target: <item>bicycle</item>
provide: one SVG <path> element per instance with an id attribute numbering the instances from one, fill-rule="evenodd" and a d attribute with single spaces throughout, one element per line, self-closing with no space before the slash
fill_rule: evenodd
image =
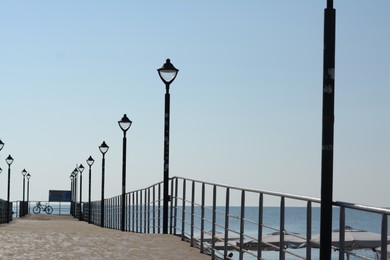
<path id="1" fill-rule="evenodd" d="M 48 214 L 51 214 L 53 212 L 53 208 L 49 205 L 43 205 L 39 202 L 37 202 L 35 207 L 33 209 L 33 213 L 35 214 L 39 214 L 41 211 L 42 210 Z"/>

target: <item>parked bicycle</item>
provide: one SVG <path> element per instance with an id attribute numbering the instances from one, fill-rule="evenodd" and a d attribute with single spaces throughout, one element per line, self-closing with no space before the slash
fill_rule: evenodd
<path id="1" fill-rule="evenodd" d="M 33 209 L 33 213 L 35 214 L 39 214 L 41 211 L 42 210 L 48 214 L 51 214 L 53 212 L 53 208 L 49 205 L 45 204 L 46 205 L 42 205 L 41 202 L 37 202 L 35 207 Z"/>

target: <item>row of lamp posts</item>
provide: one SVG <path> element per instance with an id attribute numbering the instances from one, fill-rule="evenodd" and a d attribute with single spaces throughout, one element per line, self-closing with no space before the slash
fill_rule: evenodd
<path id="1" fill-rule="evenodd" d="M 163 66 L 157 70 L 162 81 L 164 82 L 166 90 L 165 97 L 164 124 L 164 154 L 163 177 L 163 233 L 168 234 L 168 201 L 170 200 L 168 192 L 169 178 L 169 139 L 170 107 L 170 95 L 169 91 L 170 85 L 175 79 L 179 70 L 175 68 L 168 58 Z M 127 141 L 126 134 L 132 123 L 125 113 L 120 121 L 118 121 L 119 126 L 123 132 L 122 168 L 122 183 L 121 206 L 121 230 L 125 231 L 126 201 L 126 159 Z M 72 173 L 70 177 L 71 181 L 71 191 L 72 203 L 71 210 L 75 217 L 75 215 L 77 196 L 77 178 L 78 172 L 80 177 L 80 196 L 79 217 L 82 221 L 82 212 L 81 208 L 82 198 L 82 174 L 84 167 L 80 164 Z M 104 211 L 105 207 L 104 202 L 105 176 L 105 155 L 110 147 L 104 141 L 99 147 L 99 149 L 102 154 L 102 169 L 101 192 L 101 198 L 100 223 L 101 227 L 104 227 Z M 90 156 L 87 160 L 87 164 L 89 165 L 89 180 L 88 203 L 88 222 L 91 223 L 91 167 L 95 160 Z"/>
<path id="2" fill-rule="evenodd" d="M 333 0 L 327 0 L 327 9 L 325 9 L 325 29 L 324 36 L 325 40 L 324 57 L 324 81 L 323 112 L 323 137 L 322 164 L 321 197 L 322 201 L 321 208 L 321 238 L 323 242 L 320 249 L 320 255 L 321 259 L 327 259 L 330 255 L 331 211 L 332 194 L 333 156 L 334 92 L 334 69 L 335 23 L 335 11 L 333 8 Z M 176 78 L 178 71 L 172 64 L 168 58 L 166 62 L 158 71 L 159 76 L 166 86 L 165 100 L 164 143 L 164 152 L 163 209 L 163 233 L 166 234 L 168 230 L 168 205 L 169 197 L 168 193 L 169 171 L 169 134 L 170 112 L 170 95 L 169 91 L 170 85 Z M 131 127 L 131 122 L 126 115 L 118 123 L 124 134 L 123 141 L 122 180 L 122 196 L 121 201 L 122 205 L 121 220 L 122 218 L 121 229 L 124 230 L 125 209 L 126 163 L 126 131 Z M 99 148 L 103 156 L 102 163 L 102 180 L 101 203 L 101 226 L 104 227 L 104 196 L 105 154 L 109 148 L 104 141 Z M 80 171 L 80 202 L 82 202 L 82 172 L 85 168 L 81 165 L 71 174 L 72 188 L 76 182 L 77 171 Z M 6 160 L 8 167 L 8 177 L 7 212 L 9 215 L 10 171 L 10 167 L 14 159 L 9 155 Z M 90 206 L 91 180 L 91 167 L 94 161 L 90 156 L 87 161 L 89 168 L 89 210 L 91 210 Z M 24 182 L 26 176 L 31 177 L 23 170 L 23 202 L 24 200 Z M 3 148 L 4 144 L 0 139 L 0 150 Z M 72 192 L 72 199 L 75 194 L 75 188 Z M 81 203 L 79 213 L 81 219 Z M 324 147 L 330 148 L 327 151 Z"/>
<path id="3" fill-rule="evenodd" d="M 12 156 L 10 154 L 5 160 L 8 165 L 8 172 L 7 193 L 7 200 L 6 213 L 7 215 L 6 222 L 9 223 L 11 210 L 10 207 L 10 186 L 11 168 L 11 164 L 12 164 L 14 160 Z M 27 186 L 27 204 L 28 206 L 29 198 L 29 180 L 31 176 L 24 168 L 22 172 L 23 178 L 23 200 L 22 205 L 20 209 L 23 215 L 27 214 L 26 210 L 27 210 L 25 198 L 25 179 L 26 177 L 28 181 Z M 0 151 L 2 150 L 4 146 L 4 142 L 0 140 Z M 2 170 L 0 167 L 0 172 L 1 174 Z"/>

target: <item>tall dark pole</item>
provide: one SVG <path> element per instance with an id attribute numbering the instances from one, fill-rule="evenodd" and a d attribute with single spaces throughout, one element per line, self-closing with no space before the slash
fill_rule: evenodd
<path id="1" fill-rule="evenodd" d="M 74 214 L 74 218 L 76 218 L 77 208 L 77 179 L 78 171 L 77 167 L 76 167 L 73 172 L 74 176 Z"/>
<path id="2" fill-rule="evenodd" d="M 127 144 L 126 133 L 127 131 L 130 127 L 132 123 L 129 119 L 125 113 L 124 115 L 120 121 L 118 121 L 118 123 L 120 127 L 123 131 L 123 144 L 122 165 L 122 186 L 121 207 L 121 230 L 125 232 L 125 216 L 126 210 L 125 212 L 126 207 L 125 203 L 126 185 L 126 148 Z"/>
<path id="3" fill-rule="evenodd" d="M 83 220 L 82 202 L 82 173 L 84 169 L 84 167 L 81 163 L 80 166 L 79 165 L 78 170 L 80 174 L 80 199 L 79 216 L 79 220 Z"/>
<path id="4" fill-rule="evenodd" d="M 70 176 L 71 184 L 71 196 L 70 201 L 71 203 L 70 208 L 71 206 L 70 210 L 70 214 L 73 216 L 74 215 L 73 210 L 73 205 L 74 207 L 73 203 L 74 197 L 74 192 L 73 185 L 74 187 L 73 181 L 74 177 L 73 172 Z"/>
<path id="5" fill-rule="evenodd" d="M 101 227 L 104 227 L 104 190 L 105 182 L 104 184 L 105 178 L 105 154 L 108 150 L 109 148 L 105 142 L 104 140 L 103 142 L 99 147 L 100 150 L 102 154 L 102 178 L 101 197 Z"/>
<path id="6" fill-rule="evenodd" d="M 24 168 L 22 172 L 23 178 L 23 202 L 25 202 L 25 180 L 27 172 Z"/>
<path id="7" fill-rule="evenodd" d="M 105 182 L 104 184 L 105 178 L 105 154 L 103 154 L 102 163 L 102 179 L 101 196 L 101 227 L 104 227 L 104 192 Z"/>
<path id="8" fill-rule="evenodd" d="M 24 168 L 22 172 L 23 178 L 23 196 L 22 207 L 20 207 L 21 211 L 21 216 L 22 216 L 26 215 L 25 208 L 26 210 L 25 203 L 25 180 L 27 172 Z"/>
<path id="9" fill-rule="evenodd" d="M 165 117 L 164 130 L 164 167 L 163 190 L 163 234 L 167 234 L 168 232 L 168 212 L 169 190 L 169 144 L 170 122 L 170 101 L 169 84 L 166 84 L 165 103 L 165 108 L 164 113 Z"/>
<path id="10" fill-rule="evenodd" d="M 170 85 L 174 80 L 177 76 L 178 70 L 171 64 L 170 59 L 167 59 L 165 64 L 158 70 L 159 75 L 161 79 L 165 84 L 166 91 L 165 95 L 164 130 L 164 163 L 163 196 L 163 234 L 168 234 L 168 201 L 170 200 L 169 195 L 169 144 L 170 122 L 170 95 L 169 91 Z"/>
<path id="11" fill-rule="evenodd" d="M 11 164 L 12 164 L 14 159 L 9 155 L 6 160 L 6 161 L 8 165 L 8 182 L 7 199 L 7 223 L 9 223 L 10 219 L 10 212 L 11 214 L 10 207 L 10 182 Z"/>
<path id="12" fill-rule="evenodd" d="M 331 259 L 331 243 L 332 221 L 332 206 L 333 200 L 332 196 L 333 192 L 333 160 L 334 128 L 334 94 L 335 90 L 334 86 L 335 80 L 335 22 L 336 13 L 333 7 L 333 0 L 327 0 L 327 7 L 324 13 L 324 49 L 323 72 L 323 106 L 322 139 L 322 150 L 321 173 L 321 207 L 320 240 L 320 260 L 327 260 Z"/>
<path id="13" fill-rule="evenodd" d="M 89 166 L 89 183 L 88 200 L 88 223 L 91 223 L 91 208 L 92 210 L 91 203 L 91 168 L 94 162 L 94 160 L 90 155 L 88 159 L 87 158 L 87 163 Z"/>
<path id="14" fill-rule="evenodd" d="M 29 180 L 31 177 L 30 173 L 27 173 L 27 177 L 26 175 L 27 179 L 27 212 L 29 215 Z"/>

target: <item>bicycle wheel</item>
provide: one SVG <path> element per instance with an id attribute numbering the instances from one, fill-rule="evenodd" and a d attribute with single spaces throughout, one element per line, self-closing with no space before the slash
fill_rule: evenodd
<path id="1" fill-rule="evenodd" d="M 51 206 L 47 206 L 45 210 L 47 214 L 51 214 L 53 212 L 53 208 Z"/>
<path id="2" fill-rule="evenodd" d="M 39 214 L 40 212 L 40 207 L 36 206 L 33 208 L 33 213 L 35 214 Z"/>

